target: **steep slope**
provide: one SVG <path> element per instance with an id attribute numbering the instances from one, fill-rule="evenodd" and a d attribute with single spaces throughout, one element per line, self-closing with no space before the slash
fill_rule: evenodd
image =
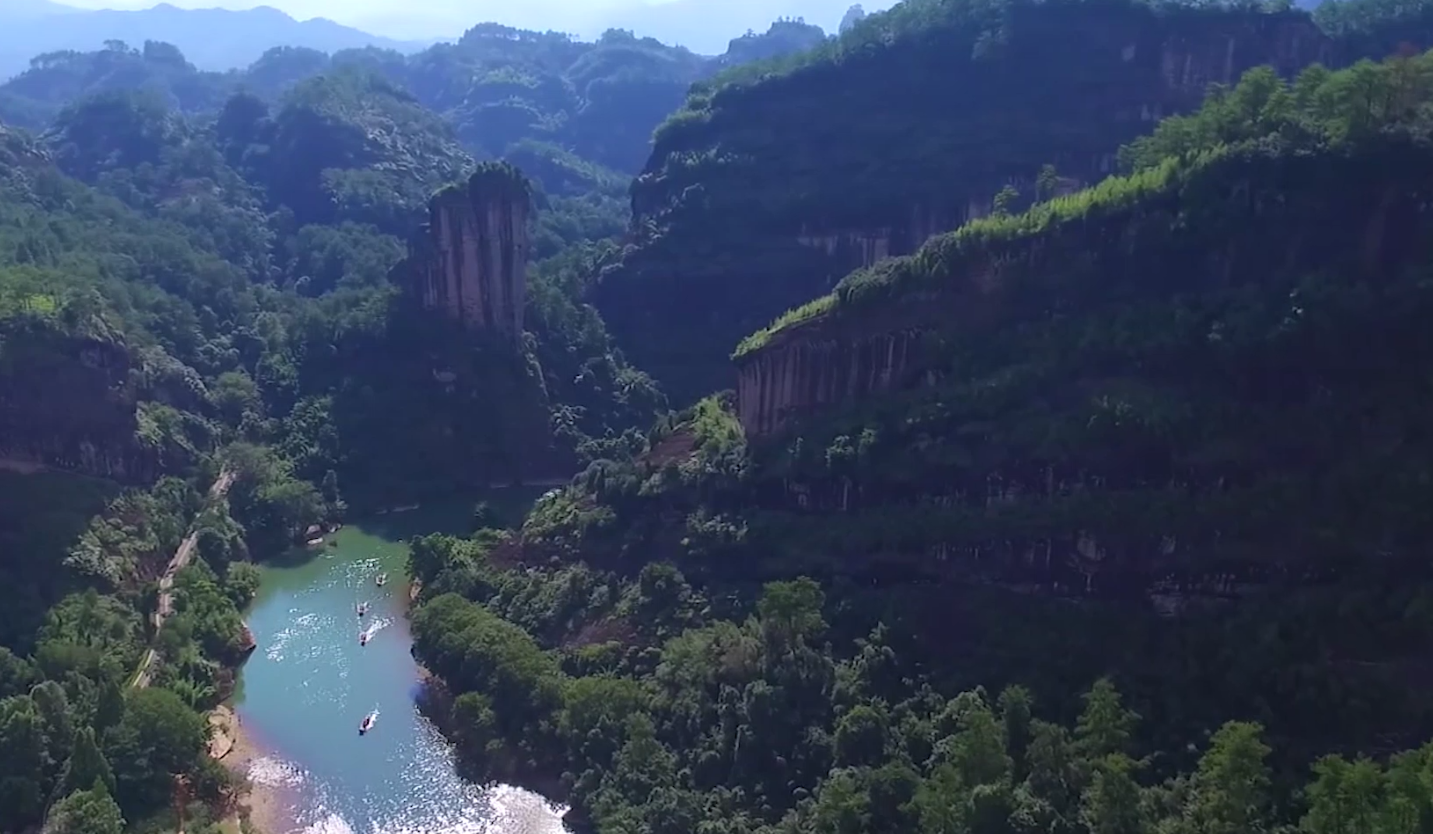
<path id="1" fill-rule="evenodd" d="M 902 554 L 939 573 L 967 571 L 1074 589 L 1144 593 L 1159 581 L 1194 586 L 1313 574 L 1319 552 L 1372 555 L 1361 541 L 1416 543 L 1422 522 L 1400 513 L 1425 450 L 1416 427 L 1425 406 L 1414 378 L 1429 347 L 1416 328 L 1433 234 L 1424 206 L 1430 154 L 1417 108 L 1432 95 L 1427 56 L 1331 74 L 1315 67 L 1287 89 L 1268 68 L 1249 73 L 1231 93 L 1213 98 L 1195 117 L 1170 119 L 1124 154 L 1137 172 L 1016 215 L 998 214 L 929 241 L 916 255 L 888 260 L 844 278 L 833 294 L 793 311 L 738 349 L 736 411 L 761 465 L 790 508 L 834 513 L 792 541 L 820 559 Z M 1370 104 L 1359 90 L 1386 90 L 1388 103 Z"/>
<path id="2" fill-rule="evenodd" d="M 649 153 L 652 129 L 680 105 L 691 82 L 749 57 L 786 54 L 814 42 L 804 26 L 794 35 L 789 24 L 777 24 L 769 33 L 738 39 L 728 54 L 714 60 L 621 31 L 611 31 L 590 44 L 562 34 L 531 32 L 485 23 L 470 29 L 457 43 L 442 43 L 412 55 L 374 47 L 327 52 L 299 45 L 273 47 L 244 69 L 221 73 L 195 68 L 173 44 L 148 39 L 140 49 L 115 40 L 94 52 L 62 51 L 36 56 L 29 69 L 0 86 L 0 120 L 33 128 L 44 129 L 63 108 L 93 93 L 144 88 L 161 95 L 169 106 L 190 114 L 214 112 L 240 88 L 273 103 L 295 85 L 318 74 L 355 67 L 376 73 L 446 119 L 469 151 L 483 157 L 503 156 L 521 141 L 553 143 L 597 165 L 635 174 Z"/>
<path id="3" fill-rule="evenodd" d="M 1325 35 L 1305 13 L 1166 7 L 1110 0 L 984 4 L 917 0 L 865 19 L 830 45 L 787 62 L 738 69 L 696 88 L 686 107 L 657 130 L 653 155 L 632 189 L 635 243 L 604 277 L 595 300 L 628 352 L 658 377 L 680 401 L 734 382 L 724 358 L 738 340 L 787 307 L 831 287 L 841 275 L 886 256 L 914 252 L 930 236 L 991 212 L 997 195 L 1008 209 L 1100 179 L 1116 170 L 1116 150 L 1165 116 L 1197 107 L 1208 84 L 1233 82 L 1245 68 L 1268 63 L 1285 76 L 1313 63 L 1343 63 L 1346 47 Z"/>
<path id="4" fill-rule="evenodd" d="M 415 296 L 421 306 L 460 321 L 467 328 L 489 331 L 519 343 L 522 335 L 529 257 L 532 204 L 530 184 L 517 169 L 503 164 L 486 165 L 472 174 L 464 184 L 450 186 L 434 196 L 429 205 L 429 220 L 410 238 L 408 257 L 393 268 L 394 282 Z"/>
<path id="5" fill-rule="evenodd" d="M 519 539 L 493 551 L 494 562 L 533 566 L 553 557 L 634 575 L 654 559 L 669 558 L 710 589 L 802 575 L 820 578 L 849 613 L 864 606 L 931 666 L 960 680 L 1037 682 L 1055 692 L 1112 669 L 1137 688 L 1173 744 L 1201 722 L 1248 715 L 1312 754 L 1326 744 L 1366 750 L 1419 739 L 1432 728 L 1429 712 L 1402 696 L 1421 675 L 1432 635 L 1420 610 L 1433 588 L 1426 564 L 1431 446 L 1423 426 L 1433 413 L 1426 375 L 1433 349 L 1424 321 L 1433 305 L 1426 267 L 1433 258 L 1433 155 L 1426 107 L 1433 97 L 1433 54 L 1333 72 L 1313 67 L 1287 87 L 1267 67 L 1122 152 L 1133 173 L 1013 215 L 1004 211 L 928 241 L 917 253 L 850 274 L 832 295 L 800 308 L 746 341 L 736 355 L 742 383 L 731 400 L 712 398 L 654 429 L 637 459 L 600 461 L 535 509 Z M 1225 666 L 1238 670 L 1216 682 L 1194 671 Z M 1349 630 L 1336 612 L 1357 609 L 1363 626 Z"/>
<path id="6" fill-rule="evenodd" d="M 604 250 L 588 246 L 588 230 L 609 228 L 583 214 L 582 198 L 547 198 L 509 166 L 488 164 L 470 178 L 474 165 L 439 119 L 379 75 L 349 67 L 295 86 L 274 114 L 254 96 L 236 94 L 211 125 L 185 118 L 146 93 L 102 94 L 68 109 L 43 139 L 57 166 L 145 215 L 165 217 L 200 252 L 199 287 L 214 279 L 205 270 L 220 269 L 247 285 L 239 295 L 210 299 L 166 267 L 160 273 L 179 310 L 164 346 L 173 365 L 199 378 L 199 402 L 175 406 L 242 429 L 237 438 L 282 447 L 295 474 L 315 482 L 342 477 L 353 500 L 367 503 L 419 492 L 572 471 L 586 445 L 616 442 L 623 431 L 649 420 L 662 399 L 647 379 L 614 355 L 599 318 L 579 298 L 588 261 Z M 488 206 L 471 204 L 471 185 L 504 170 L 521 200 Z M 421 291 L 423 275 L 456 290 L 452 300 Z M 97 404 L 74 412 L 97 420 L 104 412 Z M 135 394 L 120 413 L 133 420 Z M 403 238 L 414 241 L 405 262 Z"/>
<path id="7" fill-rule="evenodd" d="M 239 96 L 226 104 L 220 138 L 255 150 L 235 160 L 265 187 L 272 201 L 290 207 L 299 225 L 351 221 L 372 224 L 391 234 L 404 235 L 413 225 L 434 190 L 458 178 L 473 164 L 449 126 L 419 104 L 410 94 L 377 74 L 357 67 L 347 67 L 300 83 L 283 96 L 281 106 L 270 116 L 250 98 Z"/>

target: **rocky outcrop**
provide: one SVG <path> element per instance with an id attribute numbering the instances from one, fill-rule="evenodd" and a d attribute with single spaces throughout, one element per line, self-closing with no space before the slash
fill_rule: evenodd
<path id="1" fill-rule="evenodd" d="M 72 333 L 42 315 L 21 314 L 0 322 L 0 430 L 0 457 L 22 464 L 32 464 L 134 483 L 147 482 L 157 474 L 159 455 L 136 442 L 138 396 L 133 357 L 116 335 L 103 332 L 98 322 Z"/>
<path id="2" fill-rule="evenodd" d="M 1091 212 L 1035 235 L 985 238 L 956 232 L 932 239 L 921 254 L 888 262 L 880 270 L 856 273 L 844 281 L 828 311 L 777 330 L 764 345 L 737 358 L 738 415 L 749 437 L 763 437 L 789 428 L 794 420 L 883 393 L 938 382 L 943 374 L 942 334 L 957 333 L 966 340 L 1028 322 L 1032 310 L 1098 310 L 1105 297 L 1136 297 L 1150 291 L 1152 274 L 1164 293 L 1205 292 L 1211 287 L 1345 264 L 1368 275 L 1387 275 L 1430 254 L 1415 232 L 1433 197 L 1433 163 L 1426 151 L 1397 143 L 1377 154 L 1319 157 L 1236 156 L 1199 169 L 1136 204 Z M 1199 245 L 1213 233 L 1228 238 L 1220 248 Z M 870 289 L 878 272 L 886 287 Z M 1429 176 L 1405 176 L 1421 169 Z"/>
<path id="3" fill-rule="evenodd" d="M 1272 13 L 1218 9 L 1155 10 L 1145 3 L 1091 2 L 1016 4 L 996 30 L 984 31 L 959 5 L 930 12 L 928 24 L 894 23 L 855 60 L 816 59 L 756 81 L 693 93 L 686 108 L 655 133 L 653 156 L 632 187 L 634 242 L 594 288 L 594 301 L 626 354 L 660 380 L 676 402 L 733 385 L 724 357 L 747 332 L 748 318 L 775 318 L 790 295 L 811 297 L 829 289 L 842 275 L 889 257 L 913 253 L 928 239 L 990 213 L 995 196 L 1009 185 L 1018 194 L 1008 207 L 1020 212 L 1052 185 L 1036 182 L 1046 165 L 1055 170 L 1055 194 L 1097 182 L 1117 170 L 1117 151 L 1165 117 L 1194 109 L 1211 83 L 1231 83 L 1251 67 L 1269 63 L 1286 76 L 1317 62 L 1335 65 L 1349 60 L 1304 12 Z M 804 259 L 782 250 L 793 244 L 804 250 Z M 685 346 L 679 363 L 672 355 L 677 340 Z M 937 91 L 928 85 L 935 75 L 947 80 Z M 773 252 L 787 262 L 774 268 Z"/>
<path id="4" fill-rule="evenodd" d="M 524 175 L 510 165 L 500 163 L 481 166 L 464 184 L 447 187 L 434 196 L 429 205 L 429 220 L 410 240 L 408 257 L 395 267 L 397 283 L 408 288 L 425 308 L 438 311 L 471 328 L 501 334 L 515 344 L 522 338 L 526 272 L 530 247 L 529 220 L 532 213 L 531 188 Z"/>
<path id="5" fill-rule="evenodd" d="M 759 437 L 777 432 L 800 415 L 915 383 L 907 374 L 919 355 L 925 331 L 909 319 L 894 330 L 862 333 L 844 333 L 819 321 L 741 361 L 737 390 L 738 416 L 748 436 Z"/>
<path id="6" fill-rule="evenodd" d="M 1061 177 L 1053 193 L 1067 193 L 1092 184 L 1117 171 L 1115 148 L 1165 117 L 1197 108 L 1211 84 L 1233 85 L 1244 72 L 1256 66 L 1269 65 L 1288 78 L 1314 63 L 1328 65 L 1341 59 L 1332 41 L 1303 13 L 1225 16 L 1173 15 L 1156 29 L 1125 16 L 1098 16 L 1083 12 L 1069 15 L 1069 36 L 1088 42 L 1126 68 L 1124 92 L 1104 92 L 1112 141 L 1106 148 L 1051 156 Z M 1020 196 L 1020 205 L 1029 205 L 1036 193 L 1036 170 L 1012 171 L 951 191 L 945 204 L 921 205 L 890 219 L 889 225 L 861 230 L 829 229 L 803 222 L 797 239 L 838 257 L 839 268 L 847 271 L 868 266 L 881 258 L 913 253 L 930 238 L 990 213 L 993 195 L 1004 185 L 1010 185 Z M 1060 15 L 1063 10 L 1041 11 L 1040 16 Z"/>

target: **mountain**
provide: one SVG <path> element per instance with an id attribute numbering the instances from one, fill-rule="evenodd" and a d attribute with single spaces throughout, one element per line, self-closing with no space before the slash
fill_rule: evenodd
<path id="1" fill-rule="evenodd" d="M 85 14 L 85 10 L 45 0 L 12 0 L 0 6 L 0 20 L 9 23 L 19 20 L 25 20 L 56 15 Z"/>
<path id="2" fill-rule="evenodd" d="M 1267 63 L 1287 77 L 1314 63 L 1338 66 L 1391 53 L 1400 42 L 1433 45 L 1433 15 L 1415 19 L 1371 15 L 1370 4 L 1326 3 L 1317 18 L 1301 11 L 1267 13 L 1228 6 L 1211 11 L 1191 28 L 1188 8 L 1102 1 L 1014 4 L 999 13 L 963 3 L 907 2 L 864 20 L 839 39 L 786 59 L 739 67 L 697 87 L 686 106 L 655 131 L 653 155 L 633 186 L 634 236 L 621 262 L 609 266 L 593 297 L 633 360 L 663 381 L 670 395 L 687 402 L 736 383 L 727 355 L 742 338 L 801 301 L 831 288 L 845 273 L 889 256 L 912 253 L 929 237 L 990 213 L 994 196 L 1008 184 L 1021 195 L 1016 207 L 1029 205 L 1042 167 L 1052 166 L 1063 189 L 1091 183 L 1116 170 L 1118 148 L 1146 131 L 1160 118 L 1198 107 L 1209 84 L 1232 84 L 1243 70 Z M 935 89 L 926 84 L 933 75 L 950 80 Z"/>
<path id="3" fill-rule="evenodd" d="M 1433 0 L 1333 0 L 1313 15 L 1279 4 L 1089 0 L 909 0 L 826 33 L 789 18 L 711 58 L 617 29 L 594 40 L 487 24 L 419 53 L 274 47 L 244 71 L 202 72 L 168 42 L 45 55 L 0 91 L 0 137 L 0 786 L 0 834 L 213 829 L 244 789 L 207 755 L 206 713 L 232 693 L 263 559 L 344 558 L 312 540 L 339 523 L 376 529 L 377 509 L 472 500 L 468 533 L 409 539 L 412 654 L 440 686 L 420 703 L 474 780 L 541 787 L 575 831 L 729 834 L 1396 834 L 1433 829 L 1433 567 L 1433 431 L 1433 37 Z M 552 485 L 511 528 L 489 487 Z"/>
<path id="4" fill-rule="evenodd" d="M 429 43 L 394 40 L 347 27 L 322 18 L 299 21 L 274 8 L 263 6 L 239 12 L 220 9 L 181 9 L 165 3 L 142 11 L 99 10 L 87 12 L 38 0 L 0 13 L 0 79 L 22 72 L 36 55 L 60 51 L 90 51 L 112 40 L 140 45 L 147 41 L 167 42 L 179 47 L 201 69 L 220 71 L 250 65 L 269 49 L 278 46 L 306 47 L 328 52 L 373 46 L 408 53 L 422 49 Z"/>
<path id="5" fill-rule="evenodd" d="M 773 20 L 801 20 L 829 32 L 835 32 L 841 19 L 851 4 L 848 0 L 781 0 L 777 2 L 761 2 L 757 0 L 735 0 L 729 3 L 706 0 L 673 0 L 657 3 L 634 1 L 605 12 L 601 19 L 604 26 L 630 30 L 639 35 L 682 46 L 701 54 L 714 55 L 722 53 L 730 40 L 750 31 L 761 31 Z M 868 4 L 867 12 L 889 8 L 893 1 Z"/>
<path id="6" fill-rule="evenodd" d="M 1433 51 L 1365 61 L 1302 14 L 1111 3 L 1013 4 L 959 29 L 956 4 L 909 2 L 854 28 L 838 47 L 702 84 L 667 126 L 633 194 L 638 229 L 666 262 L 620 302 L 600 305 L 627 348 L 645 333 L 663 348 L 642 353 L 683 384 L 706 365 L 699 328 L 734 327 L 739 317 L 836 272 L 834 285 L 737 344 L 720 391 L 655 424 L 635 456 L 595 461 L 566 488 L 543 499 L 517 533 L 423 542 L 424 598 L 414 619 L 417 656 L 456 690 L 459 749 L 500 779 L 503 750 L 544 756 L 542 770 L 577 773 L 571 804 L 598 829 L 689 828 L 721 807 L 724 831 L 1147 832 L 1230 831 L 1335 831 L 1322 791 L 1371 749 L 1405 775 L 1428 761 L 1433 712 L 1407 692 L 1433 646 L 1433 573 L 1427 569 L 1432 420 L 1433 314 Z M 1233 765 L 1260 798 L 1227 815 L 1195 799 Z M 1393 26 L 1365 4 L 1364 29 L 1427 38 L 1423 24 Z M 1076 731 L 1027 725 L 1030 704 L 1076 721 Z M 623 715 L 626 741 L 586 746 Z M 537 608 L 514 600 L 580 588 Z M 1298 793 L 1311 760 L 1322 787 Z M 656 762 L 643 781 L 625 781 L 639 762 Z"/>
<path id="7" fill-rule="evenodd" d="M 475 25 L 453 44 L 439 44 L 411 55 L 373 47 L 326 52 L 304 47 L 274 47 L 244 69 L 221 73 L 197 69 L 175 45 L 148 40 L 142 49 L 115 42 L 95 51 L 51 53 L 34 59 L 29 69 L 0 86 L 0 120 L 38 130 L 46 128 L 65 107 L 95 93 L 144 87 L 186 114 L 219 110 L 228 96 L 241 88 L 273 103 L 295 84 L 321 73 L 357 66 L 375 72 L 410 92 L 422 106 L 443 116 L 472 153 L 484 158 L 503 156 L 518 142 L 534 141 L 623 173 L 636 173 L 649 155 L 652 130 L 682 102 L 691 83 L 727 67 L 810 48 L 826 37 L 818 27 L 779 21 L 762 33 L 735 38 L 723 54 L 713 59 L 614 29 L 592 42 L 559 33 L 526 31 L 491 23 Z M 616 175 L 609 171 L 594 176 L 607 180 Z"/>

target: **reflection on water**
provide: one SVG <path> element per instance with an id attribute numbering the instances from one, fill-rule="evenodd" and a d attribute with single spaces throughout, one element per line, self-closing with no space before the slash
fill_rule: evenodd
<path id="1" fill-rule="evenodd" d="M 252 762 L 250 776 L 257 783 L 281 788 L 296 798 L 296 830 L 317 834 L 560 834 L 563 809 L 530 792 L 507 786 L 481 788 L 458 777 L 452 751 L 434 727 L 416 709 L 419 673 L 410 653 L 411 640 L 403 610 L 405 546 L 349 527 L 337 535 L 338 545 L 297 566 L 265 569 L 264 583 L 248 620 L 261 649 L 246 664 L 236 706 L 244 726 L 270 747 L 272 755 Z M 356 731 L 364 716 L 377 710 L 382 717 L 365 736 Z M 394 579 L 377 587 L 373 577 L 386 570 Z M 358 617 L 357 607 L 367 601 L 368 616 Z M 368 632 L 368 645 L 360 645 L 359 635 Z"/>

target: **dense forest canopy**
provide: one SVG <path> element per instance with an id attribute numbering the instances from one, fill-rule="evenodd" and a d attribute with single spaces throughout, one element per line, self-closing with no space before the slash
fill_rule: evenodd
<path id="1" fill-rule="evenodd" d="M 1429 637 L 1426 506 L 1427 341 L 1430 142 L 1433 54 L 1307 70 L 1289 82 L 1262 67 L 1120 151 L 1129 173 L 1017 213 L 1006 209 L 928 243 L 917 255 L 851 274 L 834 296 L 746 343 L 744 366 L 812 341 L 818 348 L 922 328 L 910 366 L 865 398 L 821 403 L 771 436 L 749 436 L 727 397 L 711 397 L 655 426 L 634 458 L 596 461 L 566 490 L 540 501 L 520 531 L 418 541 L 411 562 L 428 598 L 414 617 L 419 656 L 460 691 L 450 718 L 461 751 L 496 774 L 563 767 L 574 798 L 599 830 L 1093 832 L 1418 830 L 1428 796 L 1421 775 L 1433 719 L 1414 691 Z M 789 373 L 817 373 L 825 355 L 815 350 Z"/>
<path id="2" fill-rule="evenodd" d="M 487 24 L 425 52 L 273 50 L 244 72 L 200 73 L 166 43 L 41 56 L 0 95 L 0 424 L 0 830 L 91 834 L 167 830 L 176 796 L 193 799 L 184 830 L 212 834 L 242 785 L 206 752 L 207 713 L 227 697 L 253 640 L 242 620 L 268 560 L 343 521 L 384 507 L 498 484 L 563 481 L 510 530 L 479 506 L 472 536 L 425 535 L 410 542 L 414 652 L 450 697 L 424 704 L 476 774 L 548 788 L 582 828 L 665 834 L 1050 834 L 1405 834 L 1430 827 L 1433 715 L 1421 695 L 1430 640 L 1428 389 L 1433 128 L 1433 5 L 1335 0 L 1309 16 L 1286 5 L 910 0 L 883 14 L 850 14 L 837 40 L 795 19 L 740 38 L 716 61 L 614 29 L 593 42 Z M 419 274 L 452 281 L 459 316 L 416 289 Z M 510 330 L 478 326 L 502 302 Z"/>
<path id="3" fill-rule="evenodd" d="M 350 502 L 362 510 L 436 490 L 566 472 L 649 423 L 664 401 L 648 378 L 623 360 L 583 296 L 587 280 L 625 225 L 624 179 L 607 165 L 641 152 L 661 111 L 644 115 L 654 84 L 685 84 L 702 63 L 686 53 L 611 32 L 600 46 L 480 26 L 452 53 L 385 67 L 380 53 L 342 59 L 278 49 L 249 72 L 259 83 L 194 71 L 171 46 L 111 44 L 99 53 L 44 56 L 7 88 L 7 117 L 44 129 L 0 132 L 0 492 L 0 573 L 8 589 L 0 621 L 0 744 L 7 750 L 0 813 L 6 832 L 44 823 L 74 832 L 108 831 L 116 819 L 138 826 L 169 808 L 175 774 L 185 776 L 194 800 L 222 807 L 237 785 L 205 752 L 203 713 L 230 694 L 235 666 L 251 645 L 240 616 L 258 581 L 249 559 L 279 555 L 312 529 L 342 520 Z M 475 156 L 506 151 L 538 178 L 524 334 L 515 349 L 433 321 L 391 277 L 434 192 L 471 172 Z M 486 75 L 446 108 L 477 107 L 492 132 L 474 135 L 408 90 L 413 79 Z M 155 632 L 156 582 L 188 534 L 199 557 L 173 577 L 173 615 Z M 550 96 L 535 122 L 498 117 L 522 110 L 524 93 Z M 36 737 L 36 714 L 58 724 Z M 522 440 L 533 434 L 543 448 L 527 455 Z M 623 111 L 623 83 L 640 105 Z"/>
<path id="4" fill-rule="evenodd" d="M 652 157 L 633 186 L 634 238 L 621 259 L 605 272 L 594 300 L 631 358 L 664 384 L 675 401 L 687 403 L 734 382 L 726 358 L 739 340 L 787 309 L 828 290 L 845 274 L 887 255 L 912 254 L 926 238 L 992 212 L 996 195 L 1009 185 L 1015 210 L 1029 206 L 1047 188 L 1064 193 L 1114 173 L 1118 148 L 1150 130 L 1161 117 L 1197 108 L 1209 82 L 1232 84 L 1246 69 L 1267 64 L 1288 78 L 1314 62 L 1343 67 L 1361 58 L 1381 59 L 1404 45 L 1433 47 L 1433 5 L 1354 0 L 1325 4 L 1317 14 L 1245 3 L 1149 3 L 1130 0 L 991 1 L 913 0 L 866 18 L 815 49 L 733 68 L 697 84 L 685 104 L 656 130 Z"/>
<path id="5" fill-rule="evenodd" d="M 174 45 L 151 40 L 138 47 L 114 40 L 97 52 L 57 52 L 34 57 L 28 70 L 0 86 L 0 121 L 32 128 L 43 128 L 66 106 L 97 92 L 145 88 L 153 91 L 173 109 L 190 114 L 213 115 L 235 93 L 243 90 L 271 103 L 291 87 L 314 76 L 348 68 L 366 69 L 409 93 L 420 105 L 449 122 L 467 150 L 482 157 L 504 156 L 515 143 L 530 141 L 554 144 L 600 166 L 628 173 L 638 171 L 649 153 L 652 130 L 682 103 L 690 84 L 723 68 L 804 49 L 825 40 L 820 28 L 779 20 L 764 34 L 751 33 L 733 41 L 729 52 L 711 59 L 621 30 L 609 30 L 593 43 L 557 32 L 530 32 L 487 22 L 474 26 L 455 43 L 442 43 L 411 55 L 372 47 L 327 53 L 303 47 L 274 47 L 247 68 L 223 73 L 197 70 Z"/>

